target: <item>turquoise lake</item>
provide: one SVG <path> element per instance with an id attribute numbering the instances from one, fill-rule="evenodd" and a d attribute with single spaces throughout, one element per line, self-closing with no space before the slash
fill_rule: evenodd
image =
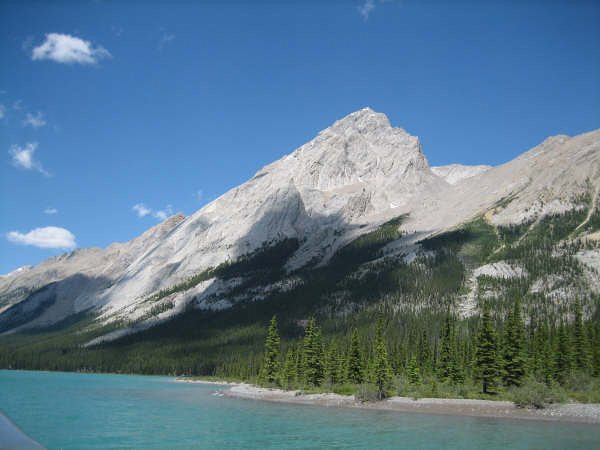
<path id="1" fill-rule="evenodd" d="M 281 404 L 228 398 L 214 395 L 219 386 L 179 383 L 165 377 L 11 371 L 0 371 L 0 408 L 25 432 L 49 449 L 202 449 L 337 448 L 342 449 L 357 448 L 380 449 L 395 448 L 418 449 L 589 449 L 600 448 L 600 427 L 591 425 L 416 414 L 383 411 L 357 410 Z"/>

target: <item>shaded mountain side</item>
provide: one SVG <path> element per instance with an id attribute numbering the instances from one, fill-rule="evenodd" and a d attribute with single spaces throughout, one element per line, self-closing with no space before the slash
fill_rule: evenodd
<path id="1" fill-rule="evenodd" d="M 521 298 L 528 323 L 558 324 L 572 320 L 572 308 L 576 299 L 580 300 L 586 319 L 600 322 L 599 268 L 592 265 L 600 259 L 600 244 L 594 237 L 600 230 L 600 213 L 590 194 L 579 197 L 580 207 L 536 221 L 512 225 L 494 225 L 481 216 L 452 230 L 421 238 L 401 231 L 401 226 L 409 217 L 398 217 L 340 247 L 326 265 L 307 265 L 290 272 L 282 271 L 283 263 L 301 245 L 299 241 L 284 239 L 271 243 L 239 260 L 216 267 L 208 277 L 216 281 L 241 280 L 212 294 L 211 302 L 229 301 L 231 306 L 223 309 L 200 310 L 190 306 L 172 319 L 108 342 L 99 338 L 133 325 L 125 322 L 111 329 L 87 316 L 60 329 L 32 330 L 0 338 L 0 367 L 218 375 L 243 377 L 256 375 L 261 357 L 266 324 L 274 313 L 278 316 L 285 346 L 302 335 L 305 320 L 316 316 L 328 341 L 344 341 L 355 326 L 368 337 L 375 316 L 384 311 L 389 341 L 407 346 L 395 348 L 394 358 L 403 358 L 422 333 L 434 340 L 449 309 L 463 315 L 461 333 L 467 335 L 474 332 L 472 316 L 486 303 L 492 304 L 496 319 L 502 323 L 516 297 Z M 164 297 L 148 300 L 157 303 L 190 288 L 174 285 L 173 292 L 165 292 Z M 418 240 L 410 247 L 397 244 Z M 95 339 L 98 344 L 84 347 Z"/>

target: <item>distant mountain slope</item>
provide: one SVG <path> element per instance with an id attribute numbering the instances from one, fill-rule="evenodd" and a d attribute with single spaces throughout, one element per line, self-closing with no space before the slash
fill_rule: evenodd
<path id="1" fill-rule="evenodd" d="M 437 175 L 443 178 L 448 183 L 453 185 L 463 180 L 480 174 L 492 168 L 492 166 L 484 165 L 480 165 L 470 166 L 458 164 L 450 164 L 452 165 L 431 167 L 431 170 Z"/>
<path id="2" fill-rule="evenodd" d="M 456 298 L 457 307 L 467 316 L 477 308 L 477 277 L 474 271 L 494 258 L 488 250 L 479 249 L 477 242 L 483 238 L 499 255 L 506 246 L 503 230 L 518 227 L 520 243 L 528 243 L 527 234 L 544 226 L 544 218 L 573 212 L 581 222 L 569 226 L 569 233 L 552 242 L 553 247 L 563 240 L 591 236 L 600 229 L 595 221 L 600 183 L 600 130 L 574 137 L 556 136 L 500 167 L 457 165 L 430 168 L 418 139 L 401 129 L 391 127 L 386 116 L 366 108 L 341 119 L 299 149 L 260 170 L 252 179 L 228 192 L 190 216 L 175 215 L 130 242 L 110 245 L 107 249 L 82 249 L 0 278 L 0 331 L 13 332 L 57 324 L 73 315 L 89 313 L 103 329 L 89 343 L 114 339 L 164 322 L 193 308 L 201 310 L 223 310 L 243 302 L 256 302 L 311 286 L 311 291 L 352 307 L 360 281 L 366 272 L 387 273 L 389 261 L 409 270 L 412 264 L 429 264 L 425 258 L 442 250 L 428 239 L 468 227 L 476 240 L 460 243 L 477 249 L 473 256 L 468 250 L 453 252 L 455 259 L 437 261 L 459 269 L 460 284 L 440 288 L 439 295 Z M 396 285 L 370 291 L 384 296 L 409 289 Z M 583 292 L 593 292 L 592 277 L 582 273 Z M 591 256 L 581 256 L 581 261 L 594 260 L 595 249 L 590 247 Z M 345 290 L 330 284 L 332 279 L 346 284 Z M 523 266 L 522 261 L 511 260 L 510 267 Z M 331 279 L 323 280 L 316 273 L 328 273 Z"/>

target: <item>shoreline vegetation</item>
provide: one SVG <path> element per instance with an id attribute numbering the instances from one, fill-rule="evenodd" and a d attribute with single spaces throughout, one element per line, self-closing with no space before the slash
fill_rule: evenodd
<path id="1" fill-rule="evenodd" d="M 328 392 L 313 393 L 299 390 L 288 390 L 256 386 L 252 384 L 222 380 L 188 377 L 176 378 L 175 382 L 195 383 L 228 387 L 218 391 L 228 397 L 252 400 L 329 407 L 350 408 L 391 411 L 413 413 L 513 419 L 524 419 L 569 422 L 589 424 L 600 424 L 600 404 L 572 403 L 554 404 L 542 409 L 517 407 L 512 401 L 454 398 L 417 398 L 394 396 L 382 400 L 368 401 L 361 401 L 354 395 L 345 395 Z"/>
<path id="2" fill-rule="evenodd" d="M 580 304 L 576 300 L 573 323 L 569 327 L 561 326 L 559 338 L 554 349 L 544 341 L 540 353 L 527 351 L 526 329 L 518 298 L 502 330 L 498 330 L 488 307 L 483 310 L 469 344 L 469 358 L 463 358 L 456 337 L 456 319 L 449 312 L 440 331 L 439 344 L 433 364 L 419 364 L 419 360 L 431 360 L 431 356 L 418 358 L 427 351 L 417 347 L 417 355 L 408 356 L 401 371 L 395 370 L 390 359 L 383 315 L 379 315 L 370 340 L 363 340 L 354 328 L 348 342 L 326 343 L 314 318 L 307 320 L 303 338 L 294 346 L 282 347 L 276 315 L 272 317 L 267 330 L 262 363 L 257 378 L 226 380 L 231 386 L 222 395 L 242 398 L 281 402 L 443 414 L 573 421 L 600 424 L 600 404 L 598 400 L 597 365 L 592 362 L 593 349 L 586 335 Z M 179 379 L 185 381 L 219 384 L 218 378 Z M 534 371 L 536 357 L 543 360 L 542 367 Z M 346 348 L 345 352 L 338 351 L 339 344 Z"/>

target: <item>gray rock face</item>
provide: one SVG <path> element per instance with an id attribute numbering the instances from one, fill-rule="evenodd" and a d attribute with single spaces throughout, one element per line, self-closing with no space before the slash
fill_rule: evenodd
<path id="1" fill-rule="evenodd" d="M 492 168 L 492 166 L 486 165 L 478 165 L 470 166 L 458 164 L 450 164 L 452 165 L 431 167 L 431 171 L 442 178 L 447 182 L 452 185 L 456 184 L 463 180 L 480 174 Z"/>
<path id="2" fill-rule="evenodd" d="M 263 243 L 296 237 L 302 244 L 287 264 L 288 270 L 316 261 L 323 263 L 341 246 L 358 236 L 401 214 L 410 214 L 403 227 L 422 236 L 450 228 L 482 213 L 492 223 L 514 223 L 574 207 L 572 199 L 592 182 L 597 186 L 600 179 L 600 130 L 572 138 L 561 136 L 550 138 L 513 161 L 497 167 L 455 165 L 431 168 L 416 137 L 399 128 L 393 128 L 385 115 L 365 108 L 336 122 L 305 145 L 260 170 L 250 180 L 226 193 L 187 218 L 182 215 L 173 216 L 130 242 L 112 245 L 105 249 L 83 249 L 46 261 L 39 265 L 0 278 L 0 308 L 6 312 L 0 315 L 0 330 L 6 314 L 19 315 L 18 307 L 35 311 L 43 296 L 34 292 L 52 283 L 57 299 L 34 319 L 18 326 L 27 327 L 53 323 L 70 314 L 93 308 L 106 320 L 141 318 L 147 310 L 147 297 L 188 277 L 226 261 L 232 261 L 260 247 Z M 194 288 L 193 292 L 177 294 L 173 311 L 160 316 L 165 319 L 181 310 L 186 303 L 215 288 L 209 280 Z M 71 287 L 65 290 L 61 283 Z"/>

